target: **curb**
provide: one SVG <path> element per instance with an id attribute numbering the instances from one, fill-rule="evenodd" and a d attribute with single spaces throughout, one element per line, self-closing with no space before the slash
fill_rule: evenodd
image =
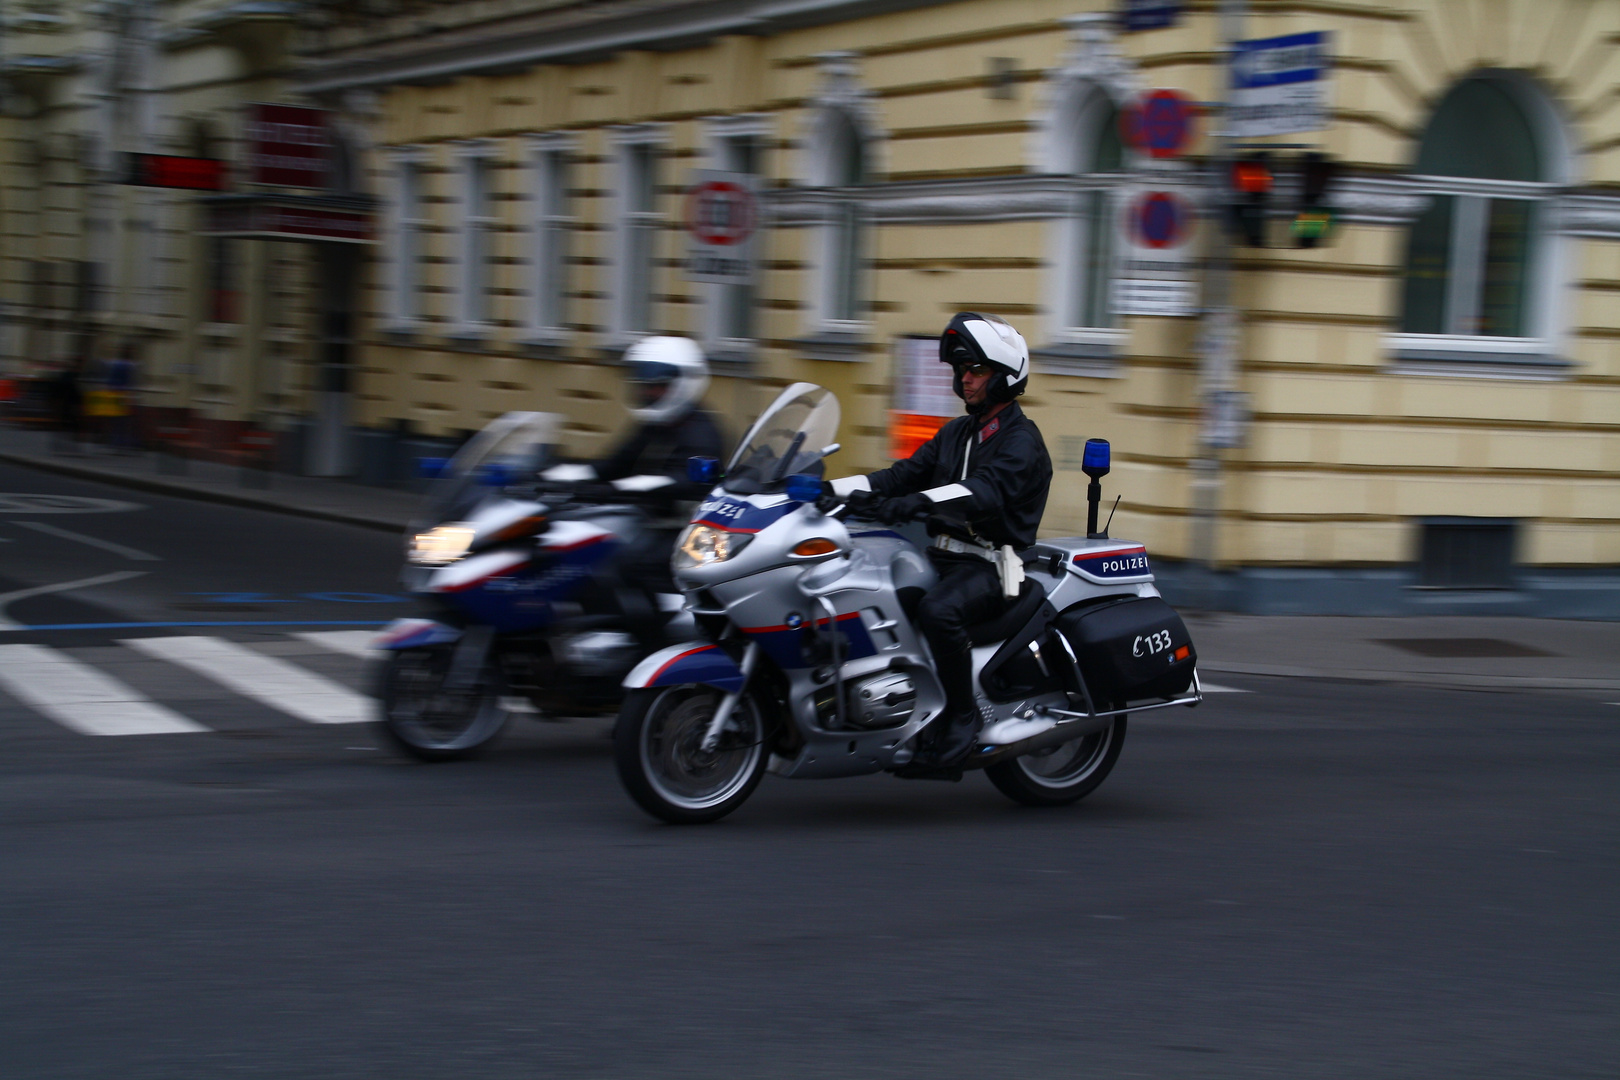
<path id="1" fill-rule="evenodd" d="M 1561 678 L 1538 676 L 1469 675 L 1457 673 L 1348 669 L 1329 669 L 1276 665 L 1258 665 L 1211 663 L 1200 660 L 1198 667 L 1200 672 L 1292 678 L 1309 678 L 1371 683 L 1417 685 L 1441 689 L 1485 691 L 1549 690 L 1609 693 L 1620 692 L 1620 681 L 1600 678 Z"/>
<path id="2" fill-rule="evenodd" d="M 158 479 L 104 471 L 91 467 L 0 451 L 1 462 L 86 480 L 171 496 L 297 516 L 388 532 L 402 532 L 408 527 L 405 521 L 390 521 L 315 507 L 302 506 L 268 497 L 182 484 Z"/>

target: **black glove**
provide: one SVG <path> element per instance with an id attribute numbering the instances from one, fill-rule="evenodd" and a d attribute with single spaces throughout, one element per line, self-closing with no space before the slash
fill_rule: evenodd
<path id="1" fill-rule="evenodd" d="M 836 494 L 830 482 L 823 481 L 821 485 L 821 493 L 815 502 L 816 509 L 823 514 L 828 513 L 844 502 L 844 498 Z"/>
<path id="2" fill-rule="evenodd" d="M 920 493 L 913 494 L 881 500 L 876 507 L 874 516 L 884 524 L 896 525 L 911 521 L 933 503 L 927 496 Z"/>
<path id="3" fill-rule="evenodd" d="M 866 519 L 871 519 L 874 515 L 876 507 L 882 500 L 869 490 L 855 490 L 844 497 L 850 516 Z"/>

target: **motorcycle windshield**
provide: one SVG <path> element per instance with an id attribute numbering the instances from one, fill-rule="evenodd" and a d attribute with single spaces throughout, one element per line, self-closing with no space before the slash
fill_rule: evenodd
<path id="1" fill-rule="evenodd" d="M 822 451 L 835 441 L 840 421 L 840 410 L 835 394 L 811 383 L 796 383 L 786 388 L 754 424 L 739 445 L 728 466 L 722 485 L 726 491 L 738 494 L 752 494 L 770 490 L 791 475 L 799 473 L 822 474 Z"/>
<path id="2" fill-rule="evenodd" d="M 423 520 L 428 524 L 464 519 L 503 482 L 512 483 L 532 478 L 544 465 L 554 443 L 561 419 L 555 414 L 532 412 L 512 412 L 497 418 L 471 439 L 453 456 L 444 472 L 429 487 L 423 507 Z"/>

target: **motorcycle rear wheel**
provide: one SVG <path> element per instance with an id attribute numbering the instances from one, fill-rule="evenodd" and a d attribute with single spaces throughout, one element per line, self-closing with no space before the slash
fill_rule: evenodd
<path id="1" fill-rule="evenodd" d="M 1024 805 L 1045 807 L 1069 805 L 1089 795 L 1107 778 L 1119 756 L 1126 732 L 1126 715 L 1115 715 L 1112 725 L 1103 731 L 1080 737 L 1048 750 L 1022 756 L 987 767 L 985 774 L 1003 794 Z"/>
<path id="2" fill-rule="evenodd" d="M 403 650 L 390 654 L 380 677 L 380 706 L 382 718 L 377 726 L 387 741 L 408 755 L 424 762 L 440 762 L 468 757 L 486 747 L 504 727 L 509 716 L 500 703 L 505 684 L 494 665 L 488 665 L 468 692 L 446 694 L 442 687 L 450 665 L 453 647 L 439 647 Z"/>
<path id="3" fill-rule="evenodd" d="M 738 700 L 715 751 L 704 752 L 701 743 L 724 694 L 709 686 L 689 685 L 635 690 L 625 698 L 614 733 L 615 760 L 621 780 L 631 798 L 647 813 L 673 824 L 702 824 L 720 819 L 741 805 L 751 794 L 762 778 L 767 760 L 764 718 L 752 695 L 745 694 Z"/>

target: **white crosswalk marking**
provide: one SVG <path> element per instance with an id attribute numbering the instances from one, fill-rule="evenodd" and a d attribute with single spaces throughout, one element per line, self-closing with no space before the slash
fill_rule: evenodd
<path id="1" fill-rule="evenodd" d="M 0 683 L 10 693 L 68 728 L 90 735 L 162 734 L 200 732 L 208 729 L 143 697 L 138 691 L 65 653 L 43 646 L 28 644 L 0 645 Z"/>
<path id="2" fill-rule="evenodd" d="M 314 723 L 366 723 L 376 718 L 373 700 L 320 675 L 223 639 L 195 636 L 126 639 L 120 643 L 151 656 L 176 663 L 242 694 L 278 710 Z"/>
<path id="3" fill-rule="evenodd" d="M 334 631 L 298 632 L 295 636 L 316 645 L 349 655 L 365 659 L 375 658 L 381 655 L 378 651 L 370 648 L 370 642 L 377 636 L 376 632 L 368 630 L 358 631 Z"/>

